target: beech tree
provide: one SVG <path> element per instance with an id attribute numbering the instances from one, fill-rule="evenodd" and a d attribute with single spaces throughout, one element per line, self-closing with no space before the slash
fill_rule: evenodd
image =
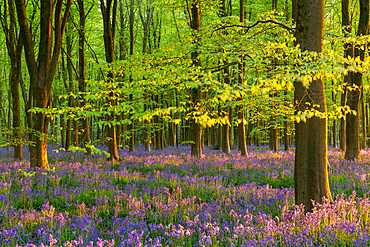
<path id="1" fill-rule="evenodd" d="M 79 89 L 80 93 L 85 94 L 86 92 L 86 70 L 85 47 L 85 28 L 87 15 L 89 14 L 93 7 L 93 3 L 86 14 L 84 3 L 83 0 L 77 0 L 78 5 L 79 19 L 78 33 L 79 33 L 79 76 L 78 81 L 79 79 Z M 91 145 L 89 117 L 84 117 L 86 118 L 81 119 L 82 125 L 82 144 L 87 150 L 87 154 L 91 154 L 91 148 L 88 147 Z M 81 103 L 81 107 L 85 107 L 87 103 L 86 99 L 82 96 Z"/>
<path id="2" fill-rule="evenodd" d="M 22 59 L 21 61 L 22 55 L 23 43 L 19 32 L 16 26 L 16 18 L 14 2 L 13 0 L 8 1 L 4 0 L 3 12 L 0 11 L 0 21 L 5 35 L 6 45 L 11 64 L 9 80 L 9 83 L 11 91 L 11 102 L 12 107 L 13 119 L 13 134 L 14 158 L 23 159 L 23 146 L 22 137 L 21 120 L 20 103 L 19 86 L 22 79 Z M 8 21 L 8 13 L 9 15 L 9 24 Z"/>
<path id="3" fill-rule="evenodd" d="M 239 139 L 238 142 L 239 150 L 241 151 L 241 155 L 247 155 L 246 138 L 245 125 L 244 120 L 245 122 L 245 108 L 243 103 L 239 107 L 238 120 L 239 118 L 238 131 L 238 135 Z M 244 72 L 245 74 L 244 67 L 244 55 L 242 55 L 241 58 L 241 62 L 239 65 L 239 74 L 238 81 L 240 85 L 244 85 Z M 239 0 L 239 8 L 240 6 L 239 15 L 239 20 L 242 25 L 244 25 L 245 20 L 244 9 L 244 0 Z"/>
<path id="4" fill-rule="evenodd" d="M 190 27 L 192 30 L 192 34 L 194 46 L 193 52 L 192 50 L 191 54 L 192 64 L 193 70 L 197 70 L 201 65 L 199 55 L 200 55 L 199 48 L 200 17 L 201 12 L 200 11 L 200 0 L 191 0 L 190 3 L 187 0 L 187 8 L 189 16 Z M 196 156 L 202 157 L 202 128 L 200 124 L 196 122 L 196 110 L 200 101 L 201 97 L 201 86 L 196 86 L 191 89 L 191 98 L 193 106 L 193 110 L 192 114 L 193 114 L 191 122 L 191 136 L 192 140 L 191 147 L 191 155 Z"/>
<path id="5" fill-rule="evenodd" d="M 345 78 L 347 85 L 347 103 L 352 111 L 346 117 L 345 129 L 346 133 L 345 134 L 346 138 L 345 159 L 350 160 L 359 159 L 360 151 L 360 109 L 361 99 L 363 91 L 363 72 L 359 71 L 349 71 L 347 76 Z M 357 36 L 363 36 L 368 34 L 369 16 L 369 0 L 360 0 L 360 14 L 358 28 L 357 32 Z M 347 44 L 346 51 L 349 57 L 359 58 L 360 61 L 364 61 L 365 55 L 364 43 L 359 42 L 355 44 Z"/>
<path id="6" fill-rule="evenodd" d="M 20 27 L 22 40 L 24 45 L 25 57 L 30 78 L 30 104 L 33 103 L 33 107 L 39 108 L 33 115 L 29 122 L 31 130 L 30 139 L 33 143 L 30 147 L 30 166 L 34 167 L 49 168 L 47 156 L 47 139 L 49 122 L 49 118 L 42 110 L 51 106 L 51 89 L 58 62 L 59 55 L 61 50 L 62 40 L 72 0 L 66 0 L 63 17 L 62 19 L 63 5 L 64 0 L 57 0 L 56 2 L 49 0 L 41 0 L 39 34 L 40 32 L 39 49 L 37 57 L 34 49 L 35 45 L 27 19 L 26 10 L 26 5 L 24 0 L 15 0 L 17 12 L 18 22 Z"/>
<path id="7" fill-rule="evenodd" d="M 116 26 L 117 2 L 117 0 L 111 1 L 113 0 L 106 0 L 108 1 L 101 0 L 101 10 L 103 18 L 104 26 L 104 41 L 106 61 L 108 63 L 112 63 L 114 60 L 115 30 Z M 119 158 L 117 146 L 116 127 L 113 123 L 108 126 L 108 151 L 110 155 L 110 159 L 114 159 L 119 160 Z M 114 73 L 108 70 L 107 81 L 108 84 L 114 84 Z M 116 117 L 114 112 L 110 112 L 109 117 L 109 121 L 114 121 Z M 111 99 L 110 105 L 116 105 L 116 100 Z M 113 91 L 109 94 L 113 97 L 114 92 Z"/>
<path id="8" fill-rule="evenodd" d="M 294 177 L 295 185 L 295 203 L 299 205 L 303 203 L 306 211 L 310 211 L 313 206 L 311 200 L 322 203 L 323 196 L 332 201 L 328 178 L 327 137 L 327 119 L 325 115 L 327 111 L 323 76 L 321 72 L 313 72 L 310 84 L 306 86 L 300 81 L 295 82 L 294 100 L 295 112 L 297 114 L 306 110 L 307 105 L 319 105 L 317 110 L 323 116 L 313 116 L 304 122 L 296 122 L 295 141 L 296 148 L 295 157 Z M 297 42 L 300 46 L 302 51 L 321 53 L 323 49 L 324 13 L 324 0 L 303 0 L 297 1 L 296 18 L 296 35 Z M 313 59 L 310 63 L 316 63 Z"/>

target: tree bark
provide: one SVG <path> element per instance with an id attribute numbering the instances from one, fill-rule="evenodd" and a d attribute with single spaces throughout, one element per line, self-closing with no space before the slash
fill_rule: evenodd
<path id="1" fill-rule="evenodd" d="M 229 123 L 227 123 L 222 126 L 222 151 L 226 154 L 230 154 L 230 143 L 229 139 L 230 133 L 230 128 Z M 227 116 L 229 116 L 230 112 L 230 106 L 227 106 L 226 108 Z"/>
<path id="2" fill-rule="evenodd" d="M 356 87 L 351 90 L 348 90 L 347 100 L 349 108 L 355 111 L 356 115 L 352 114 L 348 114 L 346 118 L 346 145 L 345 160 L 352 160 L 359 159 L 360 151 L 360 113 L 361 95 L 363 84 L 363 72 L 354 72 L 350 71 L 349 73 L 350 77 L 348 83 L 348 87 Z M 360 0 L 360 15 L 357 33 L 357 36 L 362 36 L 368 34 L 369 17 L 369 0 Z M 354 56 L 355 58 L 359 57 L 361 61 L 364 61 L 365 55 L 365 51 L 361 49 L 361 45 L 357 44 L 353 46 L 354 52 Z"/>
<path id="3" fill-rule="evenodd" d="M 362 141 L 361 146 L 362 148 L 366 148 L 367 146 L 367 130 L 366 125 L 365 108 L 365 103 L 363 89 L 362 87 L 361 96 L 361 113 L 362 129 L 362 133 L 363 133 L 362 137 Z"/>
<path id="4" fill-rule="evenodd" d="M 329 185 L 327 163 L 328 165 L 327 152 L 327 119 L 314 116 L 303 122 L 296 123 L 296 146 L 294 175 L 295 185 L 295 203 L 298 205 L 303 204 L 306 211 L 310 211 L 313 207 L 311 200 L 321 203 L 324 196 L 332 201 Z M 324 0 L 302 0 L 297 2 L 296 35 L 297 41 L 303 51 L 312 51 L 321 53 L 323 48 L 324 14 Z M 319 105 L 318 111 L 326 115 L 326 102 L 323 76 L 318 72 L 320 74 L 312 74 L 318 79 L 313 79 L 308 87 L 304 87 L 301 82 L 295 82 L 294 102 L 296 111 L 304 111 L 307 103 Z"/>
<path id="5" fill-rule="evenodd" d="M 67 50 L 66 55 L 67 61 L 68 83 L 68 92 L 72 94 L 73 92 L 74 94 L 74 85 L 72 63 L 72 39 L 70 31 L 69 33 L 67 27 L 66 30 L 66 42 Z M 67 150 L 68 150 L 72 142 L 76 147 L 76 143 L 72 141 L 74 140 L 78 139 L 78 135 L 76 138 L 76 132 L 77 130 L 75 124 L 75 120 L 73 120 L 69 117 L 68 116 L 67 125 L 67 144 L 68 142 Z M 75 106 L 75 100 L 74 96 L 70 95 L 68 100 L 68 105 L 72 110 Z"/>
<path id="6" fill-rule="evenodd" d="M 134 9 L 133 0 L 132 0 L 130 4 L 130 15 L 129 19 L 130 39 L 130 55 L 133 55 L 134 53 Z M 129 146 L 129 152 L 135 152 L 135 139 L 134 124 L 134 120 L 132 117 L 133 114 L 130 114 L 131 122 L 128 126 L 128 130 L 130 135 Z M 132 103 L 133 98 L 133 94 L 130 94 L 129 97 L 129 99 Z M 133 80 L 132 75 L 131 74 L 129 78 L 130 82 L 131 84 Z"/>
<path id="7" fill-rule="evenodd" d="M 115 31 L 116 25 L 117 3 L 117 0 L 111 0 L 103 1 L 105 0 L 100 0 L 104 26 L 104 42 L 106 61 L 108 63 L 112 63 L 114 60 Z M 108 151 L 110 155 L 109 159 L 114 160 L 120 160 L 117 146 L 116 125 L 110 124 L 107 129 L 108 145 Z M 107 75 L 107 84 L 113 84 L 114 80 L 114 76 L 113 72 L 109 71 Z M 114 112 L 109 112 L 108 122 L 114 121 L 116 117 Z M 110 99 L 111 105 L 116 105 L 116 100 Z M 109 95 L 113 97 L 113 92 Z"/>
<path id="8" fill-rule="evenodd" d="M 346 37 L 352 32 L 352 31 L 350 15 L 349 8 L 349 1 L 351 0 L 342 0 L 341 2 L 342 16 L 342 26 L 345 38 Z M 340 122 L 340 128 L 339 132 L 340 142 L 340 150 L 346 152 L 346 119 L 341 117 Z M 350 73 L 344 76 L 344 86 L 343 91 L 341 95 L 341 105 L 342 107 L 346 105 L 347 103 L 347 94 L 348 92 L 346 84 L 350 81 Z M 348 56 L 352 57 L 353 55 L 353 48 L 351 44 L 349 43 L 345 43 L 344 46 L 344 57 L 347 58 Z M 346 114 L 343 111 L 342 114 Z"/>
<path id="9" fill-rule="evenodd" d="M 194 50 L 191 52 L 191 56 L 192 64 L 193 68 L 201 67 L 199 55 L 200 54 L 198 46 L 199 46 L 200 17 L 200 0 L 191 0 L 191 4 L 188 9 L 190 20 L 190 26 L 192 30 L 193 42 L 195 46 Z M 191 121 L 191 136 L 192 140 L 191 149 L 191 155 L 193 156 L 202 157 L 202 129 L 200 125 L 193 118 Z M 191 89 L 191 97 L 194 105 L 197 105 L 201 98 L 201 90 L 200 85 Z"/>
<path id="10" fill-rule="evenodd" d="M 86 92 L 86 71 L 85 48 L 85 25 L 87 16 L 85 12 L 85 8 L 83 0 L 77 0 L 78 4 L 79 16 L 80 17 L 79 22 L 79 27 L 78 31 L 79 35 L 79 50 L 78 48 L 79 54 L 79 91 L 83 96 Z M 91 145 L 90 129 L 89 118 L 85 117 L 85 118 L 81 119 L 82 131 L 82 146 L 86 148 L 87 154 L 90 155 L 91 153 L 91 148 L 87 145 Z M 82 97 L 80 100 L 82 108 L 85 108 L 87 103 L 86 98 Z"/>

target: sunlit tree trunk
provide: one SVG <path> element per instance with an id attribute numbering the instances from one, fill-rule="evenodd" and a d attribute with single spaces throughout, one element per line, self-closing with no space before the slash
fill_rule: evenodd
<path id="1" fill-rule="evenodd" d="M 305 122 L 296 123 L 296 131 L 295 146 L 296 144 L 294 175 L 295 183 L 295 202 L 297 205 L 304 204 L 306 212 L 313 208 L 311 200 L 321 203 L 324 196 L 332 201 L 328 178 L 327 139 L 327 119 L 314 116 L 310 118 Z M 303 0 L 297 1 L 296 32 L 296 38 L 298 43 L 303 51 L 311 51 L 321 53 L 323 48 L 324 14 L 324 0 Z M 295 106 L 295 111 L 304 111 L 307 103 L 319 105 L 318 111 L 326 114 L 326 101 L 323 77 L 320 73 L 311 75 L 315 76 L 309 86 L 305 87 L 299 80 L 295 82 L 294 102 Z"/>
<path id="2" fill-rule="evenodd" d="M 26 7 L 24 0 L 15 0 L 17 15 L 24 47 L 26 61 L 30 78 L 30 85 L 33 96 L 34 106 L 43 109 L 50 107 L 52 82 L 55 74 L 61 48 L 64 31 L 67 18 L 71 4 L 71 0 L 67 0 L 65 5 L 63 5 L 63 0 L 56 0 L 56 2 L 45 0 L 41 0 L 40 23 L 39 25 L 40 29 L 39 50 L 37 60 L 34 51 L 35 45 L 33 41 L 31 31 L 27 22 Z M 32 121 L 32 126 L 31 141 L 35 144 L 30 146 L 30 167 L 36 167 L 49 168 L 47 156 L 47 138 L 49 119 L 44 113 L 39 112 L 34 114 Z M 64 6 L 64 15 L 62 19 L 62 10 Z"/>

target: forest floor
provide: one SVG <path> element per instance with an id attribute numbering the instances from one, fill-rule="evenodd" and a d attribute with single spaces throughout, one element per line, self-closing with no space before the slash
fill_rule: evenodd
<path id="1" fill-rule="evenodd" d="M 293 174 L 294 151 L 272 152 L 264 149 L 250 148 L 247 156 L 242 157 L 235 149 L 229 156 L 214 150 L 205 150 L 203 159 L 191 157 L 189 147 L 148 152 L 139 149 L 132 155 L 126 150 L 120 150 L 121 161 L 108 162 L 104 156 L 86 156 L 81 152 L 72 153 L 50 148 L 49 152 L 50 170 L 31 171 L 27 159 L 22 161 L 11 159 L 11 152 L 0 148 L 0 246 L 179 246 L 370 246 L 370 201 L 368 197 L 370 174 L 370 150 L 362 150 L 360 161 L 350 162 L 343 160 L 343 153 L 335 150 L 329 150 L 330 174 L 330 186 L 335 202 L 316 206 L 313 212 L 305 213 L 302 207 L 294 206 Z"/>

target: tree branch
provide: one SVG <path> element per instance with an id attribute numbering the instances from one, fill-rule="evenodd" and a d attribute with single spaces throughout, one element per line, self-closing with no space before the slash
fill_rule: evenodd
<path id="1" fill-rule="evenodd" d="M 292 34 L 296 33 L 295 32 L 295 29 L 291 27 L 277 21 L 273 20 L 259 20 L 253 24 L 248 26 L 244 25 L 229 25 L 223 26 L 219 28 L 216 29 L 212 32 L 210 38 L 216 32 L 220 30 L 223 30 L 227 28 L 233 27 L 237 27 L 244 28 L 246 33 L 252 28 L 256 26 L 261 23 L 272 23 L 277 25 L 285 29 L 291 33 Z"/>

